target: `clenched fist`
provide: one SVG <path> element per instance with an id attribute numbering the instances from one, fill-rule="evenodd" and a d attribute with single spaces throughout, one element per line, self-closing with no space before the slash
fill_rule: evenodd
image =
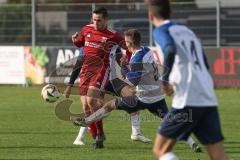
<path id="1" fill-rule="evenodd" d="M 77 31 L 76 33 L 72 35 L 72 42 L 74 43 L 76 40 L 79 34 L 78 33 Z"/>

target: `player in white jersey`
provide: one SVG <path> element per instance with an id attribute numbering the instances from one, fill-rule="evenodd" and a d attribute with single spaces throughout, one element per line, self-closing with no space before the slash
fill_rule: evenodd
<path id="1" fill-rule="evenodd" d="M 154 148 L 154 153 L 159 160 L 178 160 L 177 156 L 172 153 L 172 149 L 177 140 L 184 140 L 192 133 L 194 133 L 201 143 L 204 144 L 208 152 L 209 156 L 212 160 L 227 160 L 228 158 L 224 152 L 224 148 L 222 143 L 223 137 L 221 130 L 219 117 L 217 107 L 217 102 L 214 91 L 212 80 L 208 71 L 208 67 L 201 43 L 194 33 L 185 26 L 177 24 L 170 20 L 171 9 L 169 0 L 148 0 L 148 7 L 149 19 L 156 28 L 153 33 L 154 39 L 159 50 L 159 52 L 163 54 L 164 60 L 163 89 L 168 96 L 175 92 L 173 99 L 172 108 L 168 114 L 165 117 L 156 138 Z"/>
<path id="2" fill-rule="evenodd" d="M 131 91 L 130 85 L 136 87 L 136 94 L 133 96 L 124 97 L 115 99 L 108 102 L 100 109 L 90 116 L 84 120 L 76 121 L 74 122 L 75 124 L 85 126 L 95 120 L 101 119 L 107 117 L 109 114 L 109 112 L 115 109 L 124 110 L 131 113 L 144 109 L 148 109 L 150 112 L 159 117 L 162 118 L 167 114 L 168 110 L 164 94 L 159 93 L 161 86 L 162 82 L 160 79 L 160 75 L 159 71 L 160 67 L 155 62 L 152 51 L 147 47 L 141 47 L 141 36 L 139 32 L 135 29 L 130 29 L 125 32 L 125 39 L 126 45 L 129 51 L 133 54 L 130 61 L 128 66 L 128 62 L 122 61 L 121 67 L 119 65 L 118 60 L 119 55 L 115 53 L 118 53 L 122 51 L 116 51 L 119 49 L 118 46 L 113 47 L 111 54 L 111 58 L 110 65 L 111 70 L 110 79 L 112 83 L 113 89 L 118 93 L 123 89 Z M 200 149 L 190 136 L 187 141 L 187 142 L 191 148 L 198 152 L 200 151 Z M 127 78 L 125 82 L 123 78 L 124 77 Z M 124 75 L 122 78 L 121 74 L 121 72 Z M 120 68 L 123 70 L 121 71 Z"/>

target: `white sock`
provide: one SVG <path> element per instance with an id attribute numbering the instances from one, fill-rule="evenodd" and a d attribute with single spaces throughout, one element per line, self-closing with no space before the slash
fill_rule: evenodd
<path id="1" fill-rule="evenodd" d="M 137 135 L 141 134 L 140 127 L 140 114 L 138 113 L 134 115 L 130 115 L 131 117 L 132 131 L 132 135 Z"/>
<path id="2" fill-rule="evenodd" d="M 80 129 L 77 137 L 76 140 L 80 141 L 81 140 L 82 142 L 88 130 L 88 128 L 86 127 L 80 127 Z"/>
<path id="3" fill-rule="evenodd" d="M 179 160 L 177 156 L 172 152 L 168 152 L 163 155 L 164 156 L 159 157 L 159 160 Z"/>
<path id="4" fill-rule="evenodd" d="M 107 117 L 107 116 L 111 113 L 106 110 L 104 109 L 106 108 L 101 108 L 99 109 L 95 112 L 85 119 L 85 121 L 88 125 L 89 124 L 94 121 L 96 120 L 100 120 Z"/>
<path id="5" fill-rule="evenodd" d="M 190 147 L 191 149 L 192 147 L 195 142 L 190 136 L 189 137 L 186 142 Z"/>

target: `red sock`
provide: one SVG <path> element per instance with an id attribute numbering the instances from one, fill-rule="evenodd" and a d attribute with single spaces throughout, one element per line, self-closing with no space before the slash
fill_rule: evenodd
<path id="1" fill-rule="evenodd" d="M 97 129 L 95 123 L 96 122 L 93 122 L 89 124 L 88 127 L 90 133 L 93 138 L 95 139 L 97 135 Z M 86 113 L 86 117 L 84 118 L 86 118 L 91 114 L 88 113 L 87 115 Z"/>
<path id="2" fill-rule="evenodd" d="M 95 121 L 95 125 L 97 130 L 97 134 L 99 135 L 104 134 L 103 128 L 103 124 L 102 120 L 97 120 L 99 121 Z"/>
<path id="3" fill-rule="evenodd" d="M 88 127 L 90 133 L 94 139 L 96 138 L 97 134 L 97 129 L 95 123 L 96 122 L 93 122 L 89 124 Z"/>

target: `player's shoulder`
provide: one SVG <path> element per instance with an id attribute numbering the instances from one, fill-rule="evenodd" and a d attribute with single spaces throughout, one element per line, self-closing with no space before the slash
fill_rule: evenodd
<path id="1" fill-rule="evenodd" d="M 176 25 L 179 25 L 176 22 L 172 21 L 168 21 L 162 25 L 154 30 L 153 34 L 154 38 L 158 45 L 161 45 L 159 46 L 164 47 L 169 44 L 173 44 L 174 43 L 173 39 L 170 34 L 169 31 L 170 28 Z"/>
<path id="2" fill-rule="evenodd" d="M 143 59 L 148 53 L 152 53 L 151 52 L 150 48 L 146 47 L 141 47 L 141 48 L 136 51 L 136 52 L 132 57 L 132 62 L 139 62 L 143 61 Z"/>
<path id="3" fill-rule="evenodd" d="M 110 37 L 113 37 L 111 38 L 115 41 L 119 41 L 123 40 L 123 38 L 121 34 L 117 31 L 111 28 L 107 28 L 107 32 Z"/>
<path id="4" fill-rule="evenodd" d="M 94 25 L 93 24 L 90 24 L 83 26 L 82 30 L 94 30 Z"/>
<path id="5" fill-rule="evenodd" d="M 112 38 L 115 39 L 119 40 L 120 38 L 120 40 L 123 39 L 122 35 L 117 31 L 113 29 L 108 27 L 106 31 L 107 31 L 108 35 L 112 35 Z"/>
<path id="6" fill-rule="evenodd" d="M 178 24 L 173 25 L 170 27 L 169 28 L 169 32 L 173 37 L 177 36 L 178 38 L 178 36 L 183 34 L 192 36 L 197 37 L 195 33 L 187 26 L 183 24 L 178 23 Z"/>
<path id="7" fill-rule="evenodd" d="M 109 27 L 107 27 L 107 31 L 112 34 L 117 34 L 117 31 Z"/>
<path id="8" fill-rule="evenodd" d="M 149 53 L 150 51 L 151 53 L 151 49 L 148 47 L 143 46 L 137 51 L 137 55 L 138 54 L 143 56 Z"/>

